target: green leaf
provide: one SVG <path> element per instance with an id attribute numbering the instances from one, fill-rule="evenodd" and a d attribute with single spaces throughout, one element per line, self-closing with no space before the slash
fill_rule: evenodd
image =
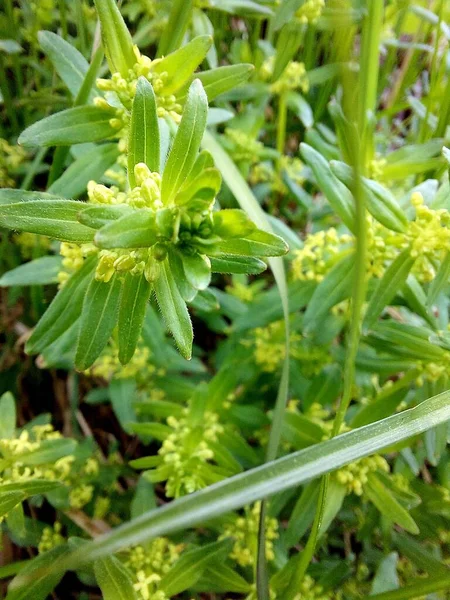
<path id="1" fill-rule="evenodd" d="M 326 159 L 318 152 L 309 145 L 302 143 L 300 146 L 302 156 L 313 172 L 319 188 L 323 193 L 336 213 L 350 230 L 354 231 L 355 224 L 354 205 L 352 195 L 348 189 L 333 173 Z"/>
<path id="2" fill-rule="evenodd" d="M 114 556 L 110 556 L 94 562 L 94 571 L 97 582 L 101 590 L 104 600 L 137 600 L 137 595 L 133 585 L 130 571 Z"/>
<path id="3" fill-rule="evenodd" d="M 447 253 L 438 270 L 435 277 L 431 283 L 428 291 L 427 304 L 428 308 L 432 307 L 441 292 L 445 290 L 449 280 L 450 276 L 450 253 Z"/>
<path id="4" fill-rule="evenodd" d="M 18 142 L 25 146 L 69 146 L 74 144 L 99 141 L 117 135 L 117 130 L 110 125 L 110 119 L 114 116 L 114 112 L 110 112 L 96 106 L 80 106 L 70 108 L 44 118 L 25 129 L 20 136 Z"/>
<path id="5" fill-rule="evenodd" d="M 21 541 L 24 540 L 26 533 L 25 517 L 22 503 L 18 503 L 10 510 L 6 516 L 6 524 L 11 537 L 15 538 Z"/>
<path id="6" fill-rule="evenodd" d="M 14 396 L 9 392 L 5 392 L 0 398 L 0 413 L 1 417 L 0 422 L 0 439 L 6 440 L 11 439 L 14 435 L 16 424 L 16 408 Z M 2 488 L 0 487 L 0 493 Z"/>
<path id="7" fill-rule="evenodd" d="M 80 52 L 70 44 L 58 35 L 50 31 L 38 31 L 38 40 L 41 47 L 52 63 L 56 71 L 67 87 L 74 98 L 76 97 L 82 85 L 89 67 L 89 65 L 86 60 Z"/>
<path id="8" fill-rule="evenodd" d="M 54 181 L 48 189 L 49 192 L 67 198 L 76 198 L 85 193 L 87 185 L 90 180 L 98 181 L 104 175 L 105 171 L 113 165 L 119 156 L 119 152 L 117 144 L 103 144 L 84 154 L 73 162 L 58 179 Z"/>
<path id="9" fill-rule="evenodd" d="M 24 191 L 23 202 L 17 202 L 13 204 L 0 204 L 0 225 L 9 229 L 44 235 L 61 241 L 82 243 L 93 241 L 93 231 L 87 227 L 79 223 L 77 219 L 77 214 L 84 205 L 76 201 L 63 199 L 47 200 L 27 200 L 27 195 Z"/>
<path id="10" fill-rule="evenodd" d="M 141 476 L 138 481 L 136 486 L 136 490 L 131 503 L 131 517 L 134 518 L 138 517 L 148 511 L 157 507 L 155 493 L 152 484 L 146 480 L 144 476 Z"/>
<path id="11" fill-rule="evenodd" d="M 136 421 L 136 413 L 133 404 L 137 394 L 136 383 L 133 379 L 118 378 L 112 380 L 109 386 L 109 394 L 114 412 L 120 424 L 124 431 L 130 434 L 132 431 L 129 425 Z"/>
<path id="12" fill-rule="evenodd" d="M 324 278 L 318 285 L 315 290 L 305 312 L 303 325 L 305 332 L 312 332 L 317 330 L 322 324 L 330 309 L 337 304 L 348 298 L 351 292 L 351 284 L 353 276 L 353 271 L 355 259 L 353 252 L 350 256 L 346 256 L 334 265 Z"/>
<path id="13" fill-rule="evenodd" d="M 215 562 L 215 563 L 207 565 L 205 570 L 195 588 L 204 591 L 214 591 L 230 593 L 231 592 L 247 594 L 251 591 L 251 586 L 240 574 L 220 561 Z"/>
<path id="14" fill-rule="evenodd" d="M 399 206 L 395 198 L 390 191 L 377 182 L 366 178 L 361 178 L 365 193 L 365 198 L 367 209 L 377 221 L 389 229 L 399 232 L 404 232 L 408 221 L 403 210 Z M 353 169 L 344 163 L 332 160 L 330 163 L 331 170 L 345 185 L 351 189 L 355 183 Z"/>
<path id="15" fill-rule="evenodd" d="M 181 353 L 186 359 L 190 360 L 192 352 L 193 332 L 190 317 L 184 300 L 181 295 L 168 264 L 166 259 L 161 265 L 161 270 L 160 275 L 154 285 L 157 301 L 167 327 L 172 334 Z"/>
<path id="16" fill-rule="evenodd" d="M 423 597 L 433 593 L 433 592 L 446 591 L 450 588 L 450 575 L 445 574 L 440 576 L 435 576 L 435 575 L 425 578 L 420 578 L 413 580 L 411 584 L 399 589 L 381 593 L 370 596 L 371 600 L 411 600 L 415 598 Z"/>
<path id="17" fill-rule="evenodd" d="M 212 37 L 209 35 L 202 35 L 196 37 L 185 45 L 152 64 L 152 73 L 162 74 L 166 73 L 161 90 L 164 95 L 173 94 L 185 85 L 192 77 L 192 75 L 205 58 L 212 44 Z"/>
<path id="18" fill-rule="evenodd" d="M 179 594 L 196 583 L 200 577 L 203 570 L 209 562 L 218 558 L 218 554 L 226 556 L 229 550 L 230 544 L 230 540 L 222 540 L 184 553 L 164 576 L 161 581 L 159 587 L 169 597 Z"/>
<path id="19" fill-rule="evenodd" d="M 206 169 L 192 180 L 192 171 L 185 183 L 177 194 L 174 201 L 175 204 L 180 205 L 188 204 L 191 199 L 197 195 L 204 194 L 206 190 L 210 190 L 211 200 L 215 197 L 220 189 L 221 183 L 221 177 L 219 171 L 214 168 Z M 193 168 L 194 171 L 196 168 L 197 161 Z"/>
<path id="20" fill-rule="evenodd" d="M 122 284 L 120 279 L 116 274 L 110 282 L 106 283 L 93 279 L 87 289 L 83 304 L 80 327 L 80 332 L 76 350 L 75 363 L 78 370 L 82 371 L 88 369 L 99 356 L 109 340 L 117 320 Z"/>
<path id="21" fill-rule="evenodd" d="M 392 552 L 383 558 L 378 566 L 376 574 L 372 583 L 371 592 L 371 597 L 375 594 L 381 593 L 386 591 L 398 589 L 399 583 L 397 572 L 398 555 L 396 552 Z"/>
<path id="22" fill-rule="evenodd" d="M 208 287 L 211 279 L 211 266 L 209 258 L 199 254 L 189 255 L 181 252 L 181 255 L 184 271 L 186 278 L 191 286 L 197 290 L 203 290 Z"/>
<path id="23" fill-rule="evenodd" d="M 363 323 L 363 328 L 367 331 L 375 323 L 382 311 L 391 301 L 399 290 L 403 287 L 414 264 L 415 259 L 411 257 L 410 249 L 406 248 L 397 257 L 386 270 L 372 294 L 366 312 Z"/>
<path id="24" fill-rule="evenodd" d="M 95 244 L 101 248 L 134 248 L 149 247 L 155 244 L 157 240 L 157 231 L 154 212 L 149 209 L 140 209 L 111 222 L 100 229 L 95 235 Z"/>
<path id="25" fill-rule="evenodd" d="M 216 247 L 219 253 L 258 257 L 269 257 L 282 256 L 287 253 L 289 249 L 285 241 L 280 237 L 272 233 L 257 229 L 243 238 L 234 238 L 220 242 Z"/>
<path id="26" fill-rule="evenodd" d="M 81 313 L 84 295 L 92 276 L 96 261 L 96 257 L 90 257 L 85 262 L 81 268 L 72 275 L 55 297 L 47 310 L 41 318 L 25 346 L 26 352 L 33 354 L 41 352 L 63 334 L 78 318 Z"/>
<path id="27" fill-rule="evenodd" d="M 202 138 L 205 131 L 208 103 L 202 84 L 198 80 L 194 80 L 189 89 L 188 97 L 184 108 L 182 118 L 172 147 L 165 166 L 162 180 L 161 195 L 163 203 L 166 204 L 175 197 L 185 181 L 196 161 Z"/>
<path id="28" fill-rule="evenodd" d="M 25 465 L 32 466 L 55 462 L 59 459 L 74 453 L 77 444 L 75 440 L 67 438 L 58 438 L 56 439 L 49 439 L 42 441 L 37 449 L 28 451 L 21 453 L 21 462 Z"/>
<path id="29" fill-rule="evenodd" d="M 93 229 L 99 229 L 113 221 L 115 221 L 122 217 L 133 213 L 133 208 L 127 204 L 119 204 L 115 205 L 86 205 L 87 207 L 82 209 L 78 216 L 79 222 Z"/>
<path id="30" fill-rule="evenodd" d="M 18 266 L 4 274 L 0 279 L 0 287 L 40 285 L 45 285 L 58 282 L 58 274 L 61 270 L 62 266 L 62 257 L 58 256 L 44 256 Z"/>
<path id="31" fill-rule="evenodd" d="M 128 176 L 131 188 L 136 187 L 136 181 L 134 173 L 134 167 L 139 163 L 143 163 L 147 165 L 152 172 L 159 172 L 160 168 L 160 148 L 159 129 L 155 95 L 152 87 L 146 78 L 140 76 L 136 88 L 136 94 L 134 98 L 132 107 L 128 149 Z"/>
<path id="32" fill-rule="evenodd" d="M 385 448 L 419 434 L 450 419 L 450 390 L 423 402 L 416 407 L 362 428 L 356 429 L 235 476 L 202 490 L 171 502 L 140 517 L 85 545 L 82 552 L 76 552 L 60 567 L 67 569 L 110 554 L 118 550 L 153 538 L 189 528 L 213 518 L 319 477 L 354 461 L 381 451 Z M 21 580 L 23 586 L 27 581 Z"/>
<path id="33" fill-rule="evenodd" d="M 274 409 L 271 429 L 266 454 L 266 460 L 270 461 L 276 458 L 281 437 L 283 416 L 288 397 L 289 383 L 289 367 L 290 345 L 289 322 L 289 304 L 286 279 L 283 261 L 278 258 L 269 258 L 269 263 L 272 269 L 280 295 L 284 318 L 285 332 L 286 357 L 284 362 Z M 203 140 L 203 147 L 210 151 L 226 183 L 238 202 L 258 227 L 270 232 L 272 228 L 268 219 L 239 170 L 224 150 L 209 133 L 205 132 Z M 258 581 L 264 581 L 263 587 L 267 588 L 267 568 L 265 562 L 265 532 L 264 527 L 260 527 L 258 537 L 258 551 L 257 574 Z M 264 522 L 265 503 L 261 505 L 260 522 Z"/>
<path id="34" fill-rule="evenodd" d="M 51 491 L 63 485 L 60 481 L 40 479 L 28 480 L 12 483 L 0 484 L 0 494 L 19 491 L 25 495 L 25 497 L 30 497 L 34 495 L 41 495 Z"/>
<path id="35" fill-rule="evenodd" d="M 365 488 L 365 492 L 370 501 L 376 506 L 378 510 L 392 522 L 403 528 L 410 533 L 417 534 L 419 530 L 414 520 L 410 515 L 408 511 L 401 506 L 378 477 L 374 474 L 370 474 L 368 478 L 368 482 Z"/>
<path id="36" fill-rule="evenodd" d="M 45 192 L 31 191 L 26 191 L 19 189 L 4 188 L 0 190 L 0 206 L 6 204 L 21 203 L 38 200 L 58 200 L 58 197 L 51 194 Z"/>
<path id="37" fill-rule="evenodd" d="M 224 238 L 243 237 L 257 229 L 255 225 L 244 211 L 239 209 L 225 209 L 213 213 L 214 229 L 214 233 L 220 237 Z"/>
<path id="38" fill-rule="evenodd" d="M 168 21 L 163 31 L 159 41 L 157 57 L 164 56 L 177 49 L 181 45 L 192 15 L 193 0 L 174 0 L 172 3 Z"/>
<path id="39" fill-rule="evenodd" d="M 119 359 L 122 364 L 127 364 L 131 359 L 135 351 L 142 329 L 146 310 L 151 291 L 151 287 L 149 283 L 143 275 L 133 275 L 129 273 L 125 276 L 123 284 L 123 289 L 119 312 L 118 327 L 119 351 Z"/>
<path id="40" fill-rule="evenodd" d="M 21 569 L 19 575 L 14 578 L 11 583 L 5 600 L 42 600 L 46 600 L 62 578 L 62 572 L 58 569 L 58 565 L 62 562 L 62 558 L 69 553 L 69 547 L 65 544 L 57 546 L 51 550 L 39 555 L 31 560 Z M 31 580 L 26 587 L 16 587 L 18 580 L 24 576 L 28 576 Z M 45 575 L 36 576 L 35 574 L 42 571 L 43 568 L 49 570 Z M 50 572 L 50 568 L 55 569 Z"/>
<path id="41" fill-rule="evenodd" d="M 225 66 L 195 74 L 196 78 L 200 79 L 209 102 L 228 91 L 233 89 L 248 80 L 251 74 L 254 70 L 254 66 L 250 64 L 238 64 Z"/>
<path id="42" fill-rule="evenodd" d="M 8 514 L 12 509 L 23 501 L 26 497 L 24 493 L 20 491 L 13 491 L 3 492 L 0 486 L 0 518 L 1 518 Z"/>
<path id="43" fill-rule="evenodd" d="M 233 255 L 222 253 L 212 257 L 210 257 L 211 267 L 211 271 L 215 273 L 234 274 L 250 274 L 255 275 L 261 273 L 267 269 L 267 264 L 258 258 Z"/>
<path id="44" fill-rule="evenodd" d="M 101 26 L 102 40 L 108 62 L 112 73 L 118 72 L 124 77 L 128 77 L 128 70 L 132 68 L 137 61 L 133 50 L 133 42 L 130 34 L 117 6 L 116 0 L 95 0 L 95 5 Z"/>

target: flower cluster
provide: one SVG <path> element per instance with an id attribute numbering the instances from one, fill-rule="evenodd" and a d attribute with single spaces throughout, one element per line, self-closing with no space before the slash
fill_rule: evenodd
<path id="1" fill-rule="evenodd" d="M 226 128 L 223 140 L 224 145 L 230 152 L 236 162 L 246 162 L 252 164 L 257 163 L 260 159 L 261 153 L 265 146 L 258 140 L 249 134 L 241 130 L 234 128 Z"/>
<path id="2" fill-rule="evenodd" d="M 119 358 L 119 349 L 113 338 L 112 338 L 106 348 L 95 362 L 85 373 L 92 377 L 100 377 L 106 380 L 131 378 L 135 379 L 140 386 L 144 386 L 148 384 L 155 375 L 162 376 L 165 374 L 165 370 L 161 368 L 157 368 L 151 361 L 151 350 L 141 340 L 137 346 L 134 355 L 128 364 L 122 365 Z"/>
<path id="3" fill-rule="evenodd" d="M 184 416 L 178 419 L 172 416 L 167 419 L 167 424 L 172 431 L 165 439 L 153 461 L 155 468 L 144 474 L 151 482 L 166 481 L 166 496 L 171 497 L 179 497 L 196 491 L 222 478 L 220 470 L 214 466 L 215 453 L 211 446 L 211 442 L 216 442 L 223 431 L 223 427 L 218 421 L 218 415 L 209 411 L 205 412 L 201 423 L 193 425 L 189 422 L 187 408 Z"/>
<path id="4" fill-rule="evenodd" d="M 275 321 L 264 327 L 259 327 L 253 330 L 248 338 L 242 340 L 241 343 L 252 349 L 255 362 L 263 372 L 274 373 L 279 369 L 286 357 L 285 328 L 283 321 Z M 292 332 L 290 336 L 290 357 L 298 362 L 302 372 L 306 377 L 316 374 L 330 361 L 329 350 L 327 346 L 314 345 L 311 339 L 303 338 L 300 334 Z"/>
<path id="5" fill-rule="evenodd" d="M 352 237 L 346 234 L 339 235 L 333 227 L 307 236 L 301 249 L 295 251 L 292 266 L 293 277 L 297 280 L 304 281 L 315 281 L 320 282 L 336 262 L 342 254 L 343 248 L 351 242 Z"/>
<path id="6" fill-rule="evenodd" d="M 61 524 L 57 520 L 52 527 L 45 527 L 43 531 L 39 542 L 38 549 L 39 553 L 43 553 L 48 551 L 64 543 L 65 539 L 61 534 Z"/>
<path id="7" fill-rule="evenodd" d="M 290 91 L 294 91 L 299 90 L 306 94 L 309 88 L 309 82 L 304 63 L 294 61 L 290 61 L 279 78 L 274 82 L 270 84 L 270 90 L 273 94 L 280 95 L 284 94 Z M 260 74 L 263 80 L 270 81 L 273 76 L 275 61 L 275 57 L 269 57 L 263 64 L 260 71 Z"/>
<path id="8" fill-rule="evenodd" d="M 131 111 L 133 100 L 136 94 L 136 88 L 139 77 L 144 77 L 152 84 L 157 103 L 157 112 L 159 117 L 167 116 L 177 123 L 181 120 L 182 105 L 173 93 L 166 93 L 165 86 L 168 76 L 166 71 L 158 72 L 155 67 L 160 63 L 161 59 L 152 60 L 148 57 L 141 54 L 138 48 L 133 46 L 136 62 L 125 78 L 119 72 L 113 73 L 110 79 L 97 79 L 97 88 L 105 93 L 104 97 L 96 97 L 94 101 L 97 106 L 113 114 L 110 120 L 110 126 L 117 130 L 119 138 L 119 150 L 123 153 L 127 152 L 128 134 Z"/>
<path id="9" fill-rule="evenodd" d="M 363 494 L 365 485 L 368 481 L 368 475 L 373 472 L 381 471 L 387 473 L 389 472 L 389 466 L 386 460 L 381 455 L 376 455 L 367 457 L 352 463 L 340 469 L 336 473 L 336 478 L 339 483 L 346 486 L 347 494 L 355 494 L 360 497 Z"/>
<path id="10" fill-rule="evenodd" d="M 183 545 L 175 545 L 166 538 L 156 538 L 144 547 L 142 546 L 135 546 L 128 550 L 124 563 L 131 572 L 135 581 L 134 586 L 139 598 L 143 600 L 169 600 L 164 592 L 159 589 L 159 583 L 164 575 L 169 571 L 171 567 L 178 559 L 183 549 Z"/>
<path id="11" fill-rule="evenodd" d="M 288 193 L 288 189 L 283 176 L 285 174 L 297 185 L 302 186 L 304 182 L 303 171 L 303 164 L 298 158 L 284 155 L 277 160 L 277 169 L 269 162 L 258 162 L 252 166 L 249 176 L 249 180 L 252 185 L 256 185 L 260 183 L 264 183 L 269 185 L 271 191 L 275 193 L 284 195 Z"/>
<path id="12" fill-rule="evenodd" d="M 437 267 L 445 257 L 450 248 L 450 212 L 445 209 L 433 209 L 425 205 L 423 197 L 420 193 L 416 192 L 411 195 L 411 203 L 415 210 L 415 219 L 408 222 L 404 232 L 397 232 L 386 228 L 370 216 L 367 216 L 367 260 L 366 271 L 367 277 L 381 278 L 389 265 L 402 251 L 409 248 L 411 257 L 415 259 L 412 271 L 420 282 L 427 283 L 434 279 Z M 313 280 L 320 282 L 346 250 L 353 245 L 353 237 L 347 234 L 339 235 L 333 227 L 307 236 L 302 249 L 295 251 L 292 266 L 293 278 L 299 280 Z"/>
<path id="13" fill-rule="evenodd" d="M 320 17 L 325 6 L 325 0 L 307 0 L 295 11 L 295 18 L 302 24 L 314 24 Z"/>
<path id="14" fill-rule="evenodd" d="M 27 153 L 22 147 L 10 145 L 7 140 L 0 138 L 0 188 L 14 187 L 15 185 L 14 173 L 21 164 L 27 158 Z"/>
<path id="15" fill-rule="evenodd" d="M 240 566 L 245 567 L 254 565 L 257 552 L 259 519 L 261 507 L 261 503 L 257 502 L 251 507 L 245 507 L 243 515 L 236 515 L 228 520 L 223 527 L 223 532 L 219 539 L 231 538 L 235 541 L 229 557 L 237 562 Z M 265 521 L 266 543 L 265 552 L 268 561 L 273 561 L 275 557 L 274 552 L 274 542 L 278 537 L 278 523 L 276 519 L 271 517 L 266 516 Z"/>

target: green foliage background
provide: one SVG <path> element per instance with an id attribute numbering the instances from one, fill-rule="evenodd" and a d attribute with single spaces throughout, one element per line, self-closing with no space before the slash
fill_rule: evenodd
<path id="1" fill-rule="evenodd" d="M 1 590 L 7 600 L 47 598 L 165 600 L 323 600 L 449 598 L 450 482 L 449 432 L 450 120 L 450 8 L 444 0 L 220 0 L 73 0 L 4 0 L 0 13 L 0 462 Z"/>

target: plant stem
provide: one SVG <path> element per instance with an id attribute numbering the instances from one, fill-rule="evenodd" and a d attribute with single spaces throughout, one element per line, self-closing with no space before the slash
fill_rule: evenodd
<path id="1" fill-rule="evenodd" d="M 276 147 L 278 152 L 283 156 L 285 147 L 286 137 L 287 110 L 287 100 L 286 93 L 282 93 L 279 97 L 278 109 L 277 128 Z"/>
<path id="2" fill-rule="evenodd" d="M 438 13 L 438 20 L 435 32 L 435 41 L 432 59 L 430 69 L 430 87 L 426 105 L 426 113 L 424 118 L 422 121 L 419 134 L 419 142 L 425 142 L 427 139 L 431 129 L 428 122 L 434 97 L 435 95 L 436 84 L 439 80 L 438 73 L 436 66 L 438 55 L 440 34 L 443 15 L 444 2 L 441 0 Z"/>
<path id="3" fill-rule="evenodd" d="M 61 30 L 63 39 L 67 40 L 68 36 L 67 17 L 67 13 L 65 0 L 59 0 L 59 7 L 61 26 Z"/>
<path id="4" fill-rule="evenodd" d="M 29 167 L 23 181 L 20 189 L 25 190 L 29 189 L 34 177 L 48 150 L 45 146 L 44 148 L 39 149 L 33 161 Z"/>
<path id="5" fill-rule="evenodd" d="M 353 78 L 351 74 L 343 74 L 344 100 L 344 111 L 349 122 L 353 123 L 359 120 L 359 129 L 361 133 L 361 141 L 349 134 L 351 158 L 355 174 L 355 182 L 353 192 L 355 203 L 355 231 L 356 257 L 351 304 L 351 321 L 344 370 L 344 383 L 342 397 L 338 407 L 331 434 L 332 438 L 339 434 L 351 399 L 356 367 L 356 357 L 359 345 L 363 309 L 366 293 L 366 261 L 367 245 L 365 200 L 361 177 L 366 170 L 368 157 L 373 153 L 373 128 L 367 124 L 367 116 L 375 111 L 377 100 L 377 86 L 379 70 L 379 43 L 383 14 L 383 0 L 370 0 L 367 20 L 363 29 L 363 44 L 360 63 L 359 98 L 359 112 L 355 115 L 352 86 Z M 308 541 L 300 557 L 289 586 L 289 591 L 286 600 L 292 600 L 300 590 L 300 586 L 314 554 L 319 537 L 327 501 L 327 493 L 330 475 L 326 475 L 321 482 L 318 505 Z M 366 149 L 370 143 L 370 150 Z"/>
<path id="6" fill-rule="evenodd" d="M 8 82 L 8 78 L 6 74 L 6 69 L 3 57 L 0 54 L 0 89 L 2 93 L 4 102 L 10 123 L 12 128 L 14 132 L 18 132 L 19 126 L 16 112 L 12 98 Z"/>

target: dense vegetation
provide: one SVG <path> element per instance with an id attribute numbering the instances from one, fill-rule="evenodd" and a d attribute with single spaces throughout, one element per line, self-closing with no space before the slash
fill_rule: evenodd
<path id="1" fill-rule="evenodd" d="M 450 456 L 446 447 L 449 436 L 450 293 L 450 3 L 436 0 L 122 0 L 3 0 L 0 15 L 0 444 L 0 591 L 7 600 L 58 598 L 84 600 L 326 600 L 450 598 Z"/>

